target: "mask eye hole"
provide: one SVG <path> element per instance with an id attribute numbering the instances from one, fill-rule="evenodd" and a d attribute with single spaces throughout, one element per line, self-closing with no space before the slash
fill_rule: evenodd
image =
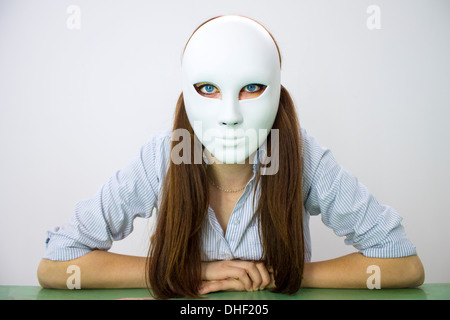
<path id="1" fill-rule="evenodd" d="M 199 94 L 205 97 L 210 98 L 220 99 L 221 96 L 220 91 L 216 86 L 210 83 L 205 82 L 201 82 L 201 83 L 194 84 L 194 87 Z"/>
<path id="2" fill-rule="evenodd" d="M 242 88 L 239 94 L 239 98 L 240 100 L 251 99 L 259 97 L 265 90 L 268 86 L 261 84 L 254 83 L 246 85 Z"/>

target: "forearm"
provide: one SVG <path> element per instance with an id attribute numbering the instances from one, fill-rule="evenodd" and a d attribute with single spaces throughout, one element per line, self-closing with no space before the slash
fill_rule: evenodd
<path id="1" fill-rule="evenodd" d="M 67 279 L 72 275 L 68 270 L 68 266 L 76 266 L 80 273 L 80 284 L 82 289 L 87 288 L 142 288 L 146 287 L 145 280 L 145 257 L 140 257 L 123 255 L 97 250 L 89 253 L 77 259 L 66 261 L 54 261 L 43 259 L 38 268 L 38 279 L 40 284 L 45 288 L 67 289 Z"/>
<path id="2" fill-rule="evenodd" d="M 412 287 L 418 286 L 422 284 L 424 280 L 424 273 L 422 264 L 418 256 L 412 256 L 401 258 L 372 258 L 366 257 L 359 253 L 354 253 L 345 256 L 330 260 L 318 262 L 306 263 L 303 276 L 302 287 L 327 288 L 367 288 L 367 280 L 373 274 L 368 267 L 374 265 L 378 267 L 381 285 L 381 288 L 389 288 Z"/>

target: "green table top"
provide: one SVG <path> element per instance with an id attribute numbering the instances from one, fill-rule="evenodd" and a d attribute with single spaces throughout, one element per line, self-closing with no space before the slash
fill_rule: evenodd
<path id="1" fill-rule="evenodd" d="M 450 284 L 425 284 L 417 288 L 401 289 L 384 289 L 378 290 L 358 289 L 301 289 L 296 293 L 292 295 L 277 294 L 266 290 L 255 292 L 218 292 L 205 295 L 206 299 L 217 300 L 450 300 Z M 0 286 L 0 300 L 104 300 L 127 299 L 152 298 L 146 289 L 99 289 L 69 290 L 46 289 L 36 286 Z"/>

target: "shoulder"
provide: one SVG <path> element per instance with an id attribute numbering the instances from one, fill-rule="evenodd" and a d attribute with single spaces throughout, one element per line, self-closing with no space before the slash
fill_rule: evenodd
<path id="1" fill-rule="evenodd" d="M 306 129 L 302 128 L 301 130 L 302 148 L 302 161 L 303 175 L 304 189 L 307 190 L 313 185 L 318 176 L 319 176 L 325 172 L 334 171 L 337 169 L 337 164 L 330 149 L 319 144 L 316 138 L 309 134 Z"/>
<path id="2" fill-rule="evenodd" d="M 302 159 L 306 168 L 310 169 L 317 168 L 323 157 L 330 153 L 330 150 L 326 147 L 320 145 L 316 138 L 309 134 L 306 129 L 302 127 L 301 130 L 302 152 Z M 313 167 L 309 168 L 308 167 Z"/>
<path id="3" fill-rule="evenodd" d="M 155 133 L 150 136 L 145 144 L 141 148 L 139 156 L 147 173 L 154 172 L 161 179 L 164 175 L 164 174 L 168 167 L 168 162 L 170 155 L 170 151 L 172 131 L 171 129 L 165 129 Z"/>
<path id="4" fill-rule="evenodd" d="M 172 133 L 172 129 L 168 128 L 165 129 L 160 131 L 159 131 L 151 135 L 149 142 L 151 142 L 155 144 L 156 145 L 163 145 L 170 144 Z"/>
<path id="5" fill-rule="evenodd" d="M 142 151 L 150 153 L 152 156 L 161 155 L 162 155 L 166 152 L 163 152 L 170 149 L 172 130 L 170 129 L 165 129 L 152 134 L 150 137 L 147 141 L 142 147 Z"/>

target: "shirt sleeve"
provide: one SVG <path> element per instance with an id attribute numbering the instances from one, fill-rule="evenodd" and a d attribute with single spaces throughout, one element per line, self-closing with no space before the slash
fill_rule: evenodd
<path id="1" fill-rule="evenodd" d="M 131 233 L 133 229 L 133 222 L 136 217 L 149 218 L 156 203 L 160 184 L 157 172 L 157 149 L 157 139 L 153 138 L 142 147 L 138 155 L 124 168 L 116 172 L 98 191 L 92 198 L 77 203 L 74 209 L 74 213 L 70 221 L 47 232 L 48 236 L 44 258 L 57 261 L 63 261 L 75 259 L 95 249 L 104 250 L 110 249 L 113 241 L 122 239 Z"/>
<path id="2" fill-rule="evenodd" d="M 324 224 L 332 229 L 336 235 L 345 237 L 344 243 L 353 246 L 364 255 L 369 257 L 386 258 L 402 257 L 416 254 L 416 248 L 407 237 L 402 222 L 401 216 L 391 207 L 380 204 L 361 182 L 350 172 L 338 164 L 330 150 L 319 145 L 315 139 L 308 135 L 306 131 L 302 129 L 303 147 L 303 191 L 305 207 L 309 214 L 314 215 L 320 214 Z"/>

